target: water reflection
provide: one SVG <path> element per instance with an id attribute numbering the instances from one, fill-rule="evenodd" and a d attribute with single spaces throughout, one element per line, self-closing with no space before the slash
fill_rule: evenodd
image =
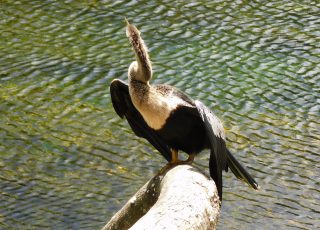
<path id="1" fill-rule="evenodd" d="M 276 1 L 270 2 L 218 1 L 190 3 L 167 1 L 161 3 L 113 1 L 69 1 L 65 2 L 35 1 L 6 1 L 1 3 L 0 41 L 0 190 L 0 229 L 20 228 L 95 229 L 101 227 L 145 181 L 155 173 L 165 161 L 149 144 L 133 135 L 127 123 L 118 119 L 111 106 L 108 85 L 113 78 L 126 79 L 127 66 L 134 58 L 125 36 L 123 20 L 125 16 L 139 26 L 149 47 L 155 70 L 155 83 L 171 84 L 208 104 L 225 123 L 230 147 L 250 170 L 262 187 L 258 193 L 226 174 L 224 202 L 219 229 L 254 229 L 258 227 L 270 229 L 319 229 L 320 199 L 319 181 L 320 111 L 320 72 L 319 5 L 316 1 L 305 3 Z M 204 153 L 196 159 L 198 166 L 207 169 L 208 154 Z"/>

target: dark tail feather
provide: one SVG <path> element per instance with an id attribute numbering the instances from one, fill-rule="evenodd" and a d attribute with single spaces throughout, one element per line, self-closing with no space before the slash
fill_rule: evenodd
<path id="1" fill-rule="evenodd" d="M 227 151 L 227 162 L 228 166 L 237 178 L 244 181 L 252 187 L 252 188 L 257 189 L 258 189 L 258 184 L 246 170 L 235 158 L 229 151 L 228 149 Z"/>
<path id="2" fill-rule="evenodd" d="M 218 195 L 221 202 L 222 202 L 222 172 L 220 163 L 216 157 L 216 155 L 213 148 L 211 151 L 209 161 L 209 168 L 210 176 L 214 181 L 216 185 L 218 191 Z"/>

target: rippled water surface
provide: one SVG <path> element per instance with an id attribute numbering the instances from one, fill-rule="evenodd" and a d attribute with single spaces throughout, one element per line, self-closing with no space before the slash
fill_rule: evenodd
<path id="1" fill-rule="evenodd" d="M 0 229 L 100 229 L 130 196 L 165 164 L 165 160 L 145 141 L 135 136 L 126 122 L 117 117 L 110 102 L 109 85 L 113 78 L 127 79 L 127 67 L 135 58 L 125 35 L 124 16 L 138 26 L 149 48 L 154 68 L 154 83 L 172 84 L 208 105 L 223 120 L 227 133 L 229 147 L 243 164 L 247 166 L 260 185 L 262 190 L 255 191 L 236 179 L 229 173 L 224 175 L 224 200 L 218 229 L 320 229 L 320 59 L 320 5 L 318 1 L 206 1 L 161 1 L 157 3 L 149 1 L 35 1 L 5 0 L 0 2 L 0 222 Z M 204 151 L 196 160 L 196 165 L 207 171 L 208 152 Z"/>

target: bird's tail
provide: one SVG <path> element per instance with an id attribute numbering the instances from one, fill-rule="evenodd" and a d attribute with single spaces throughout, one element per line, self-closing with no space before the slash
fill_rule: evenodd
<path id="1" fill-rule="evenodd" d="M 246 170 L 235 158 L 230 152 L 231 151 L 227 150 L 227 162 L 228 166 L 237 178 L 244 181 L 253 188 L 256 189 L 258 189 L 258 184 Z"/>

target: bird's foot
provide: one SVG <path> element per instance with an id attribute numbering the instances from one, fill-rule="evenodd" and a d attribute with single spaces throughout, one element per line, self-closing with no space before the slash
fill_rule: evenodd
<path id="1" fill-rule="evenodd" d="M 188 162 L 178 159 L 174 160 L 176 161 L 172 161 L 168 162 L 168 165 L 172 165 L 171 166 L 175 165 L 184 164 Z"/>
<path id="2" fill-rule="evenodd" d="M 178 152 L 176 151 L 172 151 L 172 158 L 170 162 L 169 162 L 160 170 L 159 174 L 162 174 L 168 170 L 178 165 L 188 164 L 192 164 L 194 160 L 195 154 L 190 154 L 187 160 L 180 160 L 178 157 Z"/>
<path id="3" fill-rule="evenodd" d="M 168 164 L 172 166 L 174 165 L 185 164 L 192 164 L 194 160 L 195 154 L 190 154 L 187 160 L 180 160 L 178 157 L 178 151 L 173 149 L 172 148 L 171 160 Z"/>
<path id="4" fill-rule="evenodd" d="M 183 161 L 188 164 L 192 164 L 194 160 L 196 154 L 192 153 L 194 154 L 190 154 L 187 160 Z"/>

